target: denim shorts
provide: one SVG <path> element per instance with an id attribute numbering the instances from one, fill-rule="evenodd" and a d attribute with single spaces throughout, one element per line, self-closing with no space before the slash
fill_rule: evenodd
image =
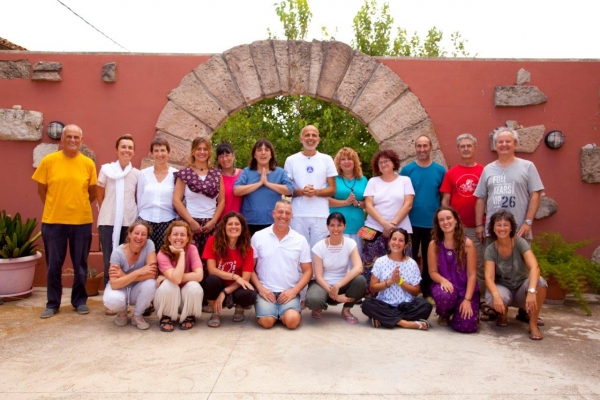
<path id="1" fill-rule="evenodd" d="M 268 317 L 273 317 L 277 319 L 281 318 L 287 310 L 292 309 L 301 314 L 301 310 L 300 295 L 298 295 L 294 298 L 285 304 L 271 303 L 267 301 L 259 295 L 257 295 L 256 300 L 255 306 L 255 310 L 257 318 Z M 276 299 L 279 297 L 280 293 L 274 292 Z"/>

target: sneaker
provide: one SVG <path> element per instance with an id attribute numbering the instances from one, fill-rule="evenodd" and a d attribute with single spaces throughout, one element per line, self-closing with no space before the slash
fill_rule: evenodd
<path id="1" fill-rule="evenodd" d="M 75 308 L 76 312 L 81 315 L 89 314 L 90 313 L 90 309 L 86 306 L 88 305 L 82 304 L 84 305 L 80 305 Z"/>
<path id="2" fill-rule="evenodd" d="M 149 329 L 149 324 L 144 320 L 143 316 L 139 315 L 140 316 L 133 316 L 131 319 L 131 324 L 135 326 L 139 329 L 141 330 L 145 330 Z"/>
<path id="3" fill-rule="evenodd" d="M 123 315 L 125 316 L 119 316 L 118 314 L 114 321 L 115 325 L 121 327 L 127 325 L 128 319 L 127 314 Z"/>
<path id="4" fill-rule="evenodd" d="M 40 318 L 44 319 L 52 317 L 57 313 L 58 313 L 58 309 L 47 308 L 41 313 Z"/>

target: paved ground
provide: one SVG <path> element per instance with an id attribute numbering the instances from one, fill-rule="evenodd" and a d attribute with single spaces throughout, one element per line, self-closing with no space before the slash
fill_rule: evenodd
<path id="1" fill-rule="evenodd" d="M 302 324 L 297 331 L 288 331 L 279 324 L 271 330 L 260 329 L 252 315 L 243 323 L 233 323 L 228 310 L 220 329 L 207 328 L 208 313 L 204 315 L 193 330 L 160 333 L 156 315 L 148 319 L 151 324 L 150 331 L 140 331 L 130 325 L 119 329 L 104 315 L 100 296 L 93 297 L 87 302 L 93 312 L 86 316 L 77 315 L 70 306 L 66 290 L 60 314 L 47 320 L 38 318 L 45 305 L 45 289 L 37 288 L 31 298 L 0 305 L 0 399 L 60 398 L 65 399 L 164 399 L 177 398 L 212 399 L 265 398 L 269 399 L 438 398 L 466 399 L 471 398 L 600 399 L 600 296 L 590 296 L 594 315 L 588 318 L 569 298 L 565 305 L 545 305 L 543 311 L 545 340 L 537 343 L 528 339 L 526 325 L 514 319 L 515 310 L 511 311 L 508 329 L 483 322 L 478 334 L 465 335 L 437 326 L 435 317 L 431 316 L 432 328 L 429 332 L 398 329 L 373 329 L 359 309 L 354 309 L 361 322 L 357 325 L 348 325 L 339 315 L 340 307 L 331 307 L 320 321 L 312 319 L 307 309 Z"/>

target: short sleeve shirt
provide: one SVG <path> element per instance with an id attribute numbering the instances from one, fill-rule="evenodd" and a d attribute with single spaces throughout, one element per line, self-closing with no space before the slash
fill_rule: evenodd
<path id="1" fill-rule="evenodd" d="M 206 260 L 215 260 L 218 269 L 231 274 L 235 274 L 241 276 L 243 272 L 254 272 L 254 261 L 253 250 L 251 247 L 244 258 L 239 250 L 240 249 L 227 249 L 226 257 L 222 258 L 216 253 L 215 253 L 213 249 L 215 237 L 211 235 L 208 239 L 203 251 L 202 258 Z M 227 287 L 235 282 L 231 280 L 226 280 L 224 281 Z"/>
<path id="2" fill-rule="evenodd" d="M 445 173 L 444 167 L 434 161 L 427 167 L 421 167 L 414 161 L 401 168 L 400 174 L 410 178 L 415 192 L 415 197 L 412 208 L 409 213 L 412 226 L 424 228 L 432 228 L 435 212 L 439 207 L 441 203 L 441 198 L 439 190 L 443 180 Z"/>
<path id="3" fill-rule="evenodd" d="M 185 260 L 184 273 L 189 273 L 194 271 L 197 269 L 202 268 L 202 263 L 198 251 L 197 247 L 193 245 L 188 245 L 185 249 Z M 177 263 L 177 259 L 171 261 L 168 256 L 160 250 L 157 256 L 157 262 L 159 271 L 163 274 L 167 270 L 175 267 Z M 182 282 L 178 285 L 182 287 L 186 284 Z"/>
<path id="4" fill-rule="evenodd" d="M 138 214 L 136 199 L 136 191 L 140 172 L 137 168 L 132 168 L 124 178 L 124 191 L 123 218 L 120 223 L 115 224 L 116 200 L 116 181 L 107 177 L 101 169 L 98 178 L 98 185 L 105 188 L 105 196 L 102 203 L 98 217 L 98 226 L 120 226 L 127 227 L 134 222 Z"/>
<path id="5" fill-rule="evenodd" d="M 477 198 L 473 195 L 478 184 L 484 167 L 480 163 L 470 167 L 463 166 L 459 164 L 447 171 L 444 177 L 440 190 L 441 193 L 446 193 L 450 195 L 450 200 L 449 205 L 456 209 L 464 225 L 471 228 L 476 226 L 475 215 L 475 209 Z"/>
<path id="6" fill-rule="evenodd" d="M 313 253 L 323 260 L 323 275 L 324 279 L 328 284 L 332 285 L 344 278 L 348 271 L 348 267 L 350 264 L 350 257 L 352 250 L 358 246 L 352 238 L 343 237 L 343 245 L 340 252 L 330 252 L 326 239 L 320 241 L 315 244 L 312 249 Z"/>
<path id="7" fill-rule="evenodd" d="M 79 154 L 75 157 L 66 157 L 62 150 L 45 156 L 31 178 L 39 183 L 47 186 L 47 190 L 42 219 L 42 223 L 56 224 L 79 225 L 93 223 L 93 218 L 88 189 L 97 184 L 96 170 L 94 162 L 86 156 Z"/>
<path id="8" fill-rule="evenodd" d="M 421 279 L 419 268 L 415 261 L 411 258 L 401 262 L 392 260 L 386 255 L 376 260 L 372 269 L 372 275 L 376 276 L 381 282 L 391 277 L 395 268 L 399 267 L 400 276 L 409 284 L 414 286 L 420 283 Z M 411 302 L 415 297 L 402 289 L 397 283 L 393 283 L 390 287 L 377 293 L 377 299 L 381 300 L 393 306 L 398 306 L 400 303 Z"/>
<path id="9" fill-rule="evenodd" d="M 405 195 L 415 195 L 410 178 L 402 176 L 397 176 L 395 180 L 391 182 L 385 182 L 379 177 L 371 178 L 368 182 L 364 193 L 364 197 L 373 196 L 373 206 L 386 221 L 392 220 L 403 205 Z M 382 232 L 383 228 L 374 218 L 369 215 L 366 220 L 365 225 L 378 231 Z M 405 229 L 408 233 L 412 233 L 411 218 L 407 215 L 398 225 L 397 227 Z"/>
<path id="10" fill-rule="evenodd" d="M 110 260 L 110 264 L 114 264 L 120 266 L 124 273 L 128 274 L 145 266 L 147 257 L 150 253 L 155 252 L 155 245 L 151 240 L 147 240 L 147 241 L 143 248 L 141 249 L 139 258 L 133 265 L 129 265 L 127 258 L 123 249 L 124 249 L 125 244 L 121 245 L 114 249 L 111 255 Z M 127 286 L 132 287 L 139 282 L 133 282 Z"/>
<path id="11" fill-rule="evenodd" d="M 495 266 L 495 283 L 512 290 L 518 289 L 529 276 L 529 270 L 526 264 L 523 255 L 531 248 L 526 240 L 520 237 L 515 237 L 515 243 L 512 252 L 508 258 L 503 258 L 499 253 L 494 243 L 488 245 L 485 251 L 485 260 L 494 262 Z"/>

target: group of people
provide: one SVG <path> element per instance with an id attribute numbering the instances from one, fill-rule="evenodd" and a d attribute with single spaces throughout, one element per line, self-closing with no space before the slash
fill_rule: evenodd
<path id="1" fill-rule="evenodd" d="M 546 286 L 529 245 L 532 223 L 543 186 L 533 163 L 515 157 L 518 133 L 503 127 L 493 134 L 498 160 L 484 167 L 475 162 L 476 139 L 468 133 L 456 138 L 461 163 L 447 171 L 432 159 L 433 142 L 426 134 L 415 139 L 416 160 L 400 168 L 398 153 L 390 149 L 379 150 L 371 161 L 374 178 L 365 178 L 357 151 L 344 147 L 333 157 L 316 151 L 320 140 L 318 128 L 309 124 L 300 131 L 301 151 L 287 158 L 283 169 L 278 166 L 273 145 L 266 139 L 256 141 L 248 167 L 241 170 L 235 167 L 235 153 L 229 142 L 217 145 L 215 166 L 211 140 L 203 135 L 193 140 L 188 166 L 178 171 L 168 165 L 170 145 L 164 138 L 154 138 L 149 149 L 155 165 L 140 171 L 130 165 L 136 147 L 130 134 L 119 137 L 116 143 L 117 161 L 103 165 L 97 178 L 94 163 L 78 152 L 84 135 L 79 127 L 67 124 L 62 135 L 63 150 L 45 157 L 33 176 L 44 205 L 42 231 L 48 268 L 48 304 L 41 316 L 46 319 L 58 312 L 60 304 L 60 273 L 69 243 L 75 274 L 71 303 L 79 314 L 89 313 L 84 287 L 92 224 L 91 203 L 96 199 L 99 207 L 98 228 L 104 261 L 106 314 L 115 316 L 115 325 L 128 324 L 127 305 L 134 305 L 131 323 L 141 329 L 149 329 L 143 314 L 155 308 L 163 332 L 192 328 L 203 311 L 210 312 L 209 327 L 220 327 L 222 307 L 235 308 L 233 322 L 245 321 L 244 311 L 254 305 L 258 324 L 269 329 L 279 320 L 291 330 L 300 325 L 303 306 L 310 308 L 312 318 L 321 319 L 328 306 L 343 303 L 341 318 L 353 325 L 359 321 L 350 311 L 358 303 L 374 327 L 429 329 L 429 318 L 435 304 L 439 324 L 463 333 L 476 332 L 480 318 L 507 326 L 507 306 L 518 306 L 517 318 L 529 322 L 530 339 L 541 339 L 539 310 L 544 299 Z"/>

